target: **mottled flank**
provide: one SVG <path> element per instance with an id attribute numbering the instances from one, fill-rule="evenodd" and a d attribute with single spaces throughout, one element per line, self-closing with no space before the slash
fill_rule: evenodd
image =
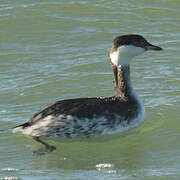
<path id="1" fill-rule="evenodd" d="M 140 119 L 137 115 L 133 122 L 129 122 L 128 119 L 126 119 L 117 115 L 110 115 L 109 120 L 107 116 L 94 116 L 94 117 L 90 119 L 86 118 L 81 118 L 81 119 L 69 115 L 67 116 L 59 115 L 61 116 L 52 116 L 50 115 L 33 125 L 21 129 L 25 135 L 38 136 L 45 136 L 66 137 L 84 137 L 101 135 L 106 134 L 111 134 L 119 132 L 137 124 L 138 124 Z"/>
<path id="2" fill-rule="evenodd" d="M 144 111 L 143 107 L 139 102 L 137 103 L 134 101 L 122 102 L 117 99 L 113 97 L 111 98 L 87 98 L 67 100 L 56 102 L 56 103 L 45 108 L 39 112 L 27 123 L 22 126 L 16 128 L 15 131 L 22 131 L 24 134 L 32 136 L 47 136 L 70 137 L 84 137 L 116 133 L 128 128 L 137 124 L 142 120 L 144 115 Z"/>

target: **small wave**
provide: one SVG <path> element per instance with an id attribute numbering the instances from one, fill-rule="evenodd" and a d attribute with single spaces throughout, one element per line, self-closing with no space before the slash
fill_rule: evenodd
<path id="1" fill-rule="evenodd" d="M 7 172 L 14 172 L 18 171 L 18 169 L 10 168 L 3 168 L 2 171 Z"/>
<path id="2" fill-rule="evenodd" d="M 115 166 L 113 164 L 109 163 L 103 163 L 101 164 L 97 164 L 96 167 L 98 170 L 109 168 L 113 168 Z"/>
<path id="3" fill-rule="evenodd" d="M 4 177 L 0 179 L 2 180 L 18 180 L 19 178 L 20 177 L 15 177 L 11 176 L 13 177 Z"/>

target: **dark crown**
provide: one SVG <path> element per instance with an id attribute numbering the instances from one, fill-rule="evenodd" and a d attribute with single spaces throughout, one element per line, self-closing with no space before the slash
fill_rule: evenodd
<path id="1" fill-rule="evenodd" d="M 140 47 L 145 47 L 148 43 L 145 39 L 145 38 L 140 35 L 134 34 L 127 34 L 129 35 L 124 35 L 116 37 L 113 42 L 113 46 L 112 48 L 114 51 L 118 49 L 117 48 L 123 45 L 132 45 Z"/>

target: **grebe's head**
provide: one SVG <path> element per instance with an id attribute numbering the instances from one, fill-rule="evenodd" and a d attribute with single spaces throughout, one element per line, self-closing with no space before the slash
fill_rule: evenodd
<path id="1" fill-rule="evenodd" d="M 112 47 L 110 51 L 110 56 L 111 62 L 112 64 L 118 66 L 116 65 L 130 64 L 130 60 L 134 57 L 141 54 L 146 51 L 151 50 L 153 50 L 158 51 L 163 49 L 159 47 L 151 44 L 143 37 L 141 35 L 133 34 L 129 34 L 127 35 L 119 36 L 114 39 Z"/>

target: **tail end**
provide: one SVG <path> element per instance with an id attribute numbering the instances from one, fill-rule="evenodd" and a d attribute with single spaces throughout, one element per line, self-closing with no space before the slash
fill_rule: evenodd
<path id="1" fill-rule="evenodd" d="M 28 127 L 29 125 L 28 121 L 27 123 L 22 124 L 14 127 L 13 129 L 13 133 L 20 132 L 22 132 L 24 128 Z"/>

